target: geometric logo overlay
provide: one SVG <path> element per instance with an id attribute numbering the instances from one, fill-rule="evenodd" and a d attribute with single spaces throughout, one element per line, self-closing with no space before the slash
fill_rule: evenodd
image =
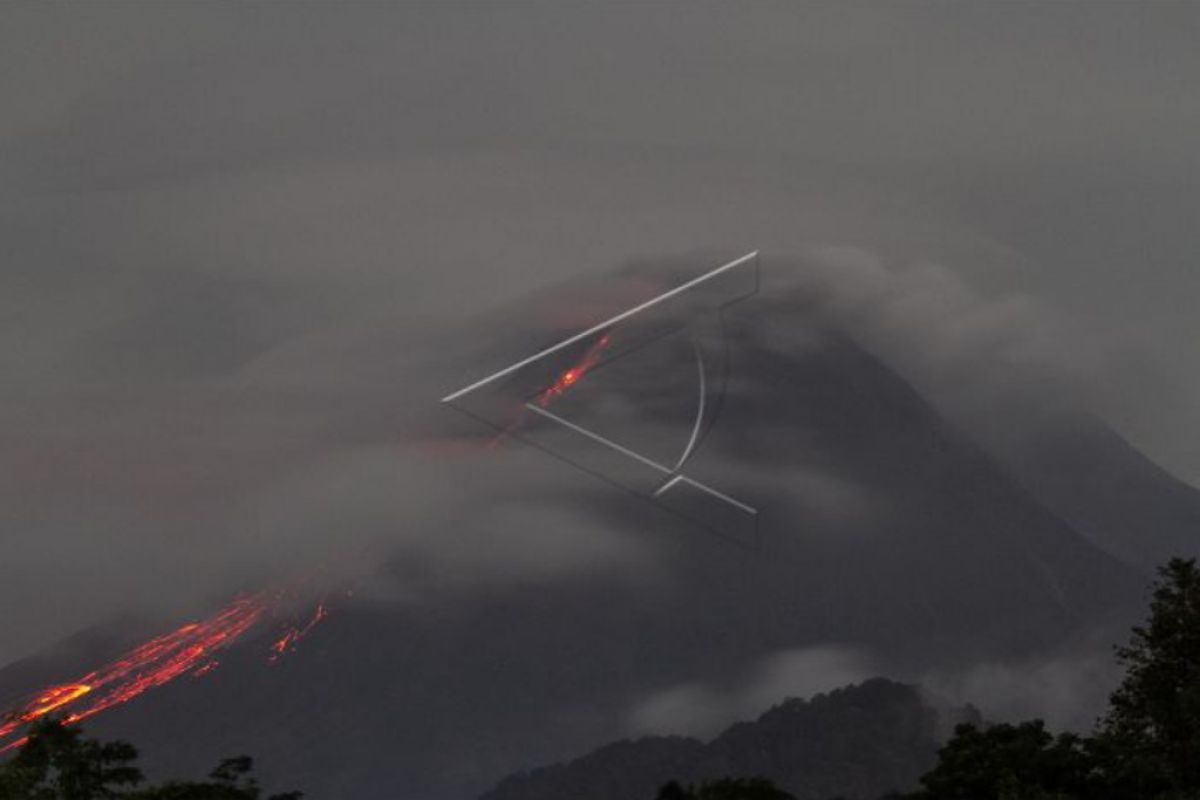
<path id="1" fill-rule="evenodd" d="M 718 415 L 725 390 L 729 357 L 722 314 L 727 307 L 757 293 L 760 286 L 757 250 L 712 269 L 442 397 L 442 402 L 504 434 L 533 446 L 581 470 L 643 498 L 731 542 L 758 549 L 758 509 L 720 488 L 720 464 L 707 463 L 708 473 L 700 476 L 697 456 Z"/>

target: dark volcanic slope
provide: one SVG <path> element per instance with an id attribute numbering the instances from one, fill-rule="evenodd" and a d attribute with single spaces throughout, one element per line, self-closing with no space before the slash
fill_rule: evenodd
<path id="1" fill-rule="evenodd" d="M 934 764 L 941 734 L 958 722 L 979 720 L 970 708 L 940 713 L 925 702 L 916 687 L 876 679 L 806 700 L 790 699 L 766 712 L 755 721 L 735 724 L 708 744 L 684 737 L 654 737 L 611 744 L 570 762 L 509 776 L 480 800 L 651 800 L 660 786 L 671 778 L 684 784 L 727 776 L 759 776 L 768 778 L 800 800 L 828 800 L 833 797 L 873 800 L 888 791 L 908 789 Z"/>
<path id="2" fill-rule="evenodd" d="M 1181 482 L 1156 465 L 1110 428 L 1093 419 L 1072 420 L 1042 432 L 1031 441 L 1009 453 L 1008 461 L 1038 498 L 1111 553 L 1149 571 L 1174 556 L 1195 557 L 1200 555 L 1200 492 Z"/>
<path id="3" fill-rule="evenodd" d="M 866 640 L 899 650 L 935 644 L 945 652 L 964 648 L 1011 653 L 1055 642 L 1078 624 L 1133 606 L 1143 583 L 1130 568 L 1104 552 L 1035 499 L 1014 476 L 932 408 L 906 382 L 852 342 L 837 335 L 825 335 L 821 346 L 799 355 L 786 355 L 756 346 L 753 337 L 737 348 L 737 382 L 723 409 L 718 437 L 706 444 L 730 458 L 761 466 L 756 475 L 776 475 L 771 492 L 755 496 L 753 482 L 737 488 L 763 508 L 771 566 L 805 582 L 803 591 L 780 575 L 776 601 L 792 621 L 809 617 L 813 602 L 823 603 L 831 625 L 822 635 Z M 849 490 L 830 511 L 828 481 Z M 818 487 L 803 490 L 818 475 Z"/>
<path id="4" fill-rule="evenodd" d="M 298 651 L 275 668 L 264 666 L 259 641 L 251 653 L 230 652 L 214 674 L 165 687 L 94 721 L 95 732 L 131 738 L 161 772 L 200 774 L 224 755 L 245 751 L 258 756 L 271 786 L 303 788 L 313 800 L 457 800 L 477 794 L 523 765 L 554 762 L 626 734 L 629 710 L 652 694 L 686 682 L 737 683 L 763 658 L 782 649 L 841 641 L 871 650 L 881 665 L 929 666 L 932 662 L 1035 653 L 1088 626 L 1139 607 L 1143 578 L 1050 512 L 1002 467 L 946 421 L 896 374 L 846 338 L 826 333 L 800 350 L 768 346 L 755 330 L 735 330 L 733 376 L 717 425 L 695 462 L 695 474 L 762 508 L 763 549 L 754 553 L 730 545 L 582 474 L 574 496 L 547 496 L 532 475 L 526 503 L 582 507 L 639 534 L 655 554 L 654 578 L 636 583 L 612 572 L 573 576 L 551 583 L 518 581 L 449 603 L 424 601 L 400 607 L 339 607 Z M 396 564 L 397 581 L 421 565 Z"/>

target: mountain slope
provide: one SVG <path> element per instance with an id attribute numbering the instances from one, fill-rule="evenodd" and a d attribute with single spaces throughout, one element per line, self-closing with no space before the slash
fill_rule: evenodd
<path id="1" fill-rule="evenodd" d="M 1117 433 L 1099 421 L 1087 418 L 1065 421 L 1016 447 L 1005 448 L 1006 461 L 1042 503 L 1108 551 L 1149 573 L 1173 556 L 1194 557 L 1200 555 L 1200 492 L 1178 480 L 1148 459 Z"/>
<path id="2" fill-rule="evenodd" d="M 510 776 L 480 798 L 487 800 L 650 800 L 659 786 L 671 779 L 686 783 L 731 776 L 764 776 L 801 800 L 825 800 L 837 796 L 874 800 L 886 791 L 910 788 L 934 763 L 942 735 L 958 722 L 977 721 L 977 714 L 968 708 L 940 712 L 924 700 L 919 689 L 878 678 L 807 700 L 790 699 L 764 713 L 755 721 L 736 724 L 708 743 L 677 737 L 661 737 L 613 743 L 571 762 Z"/>
<path id="3" fill-rule="evenodd" d="M 137 741 L 155 774 L 200 774 L 222 756 L 244 751 L 257 755 L 268 785 L 297 786 L 314 799 L 458 800 L 478 793 L 521 766 L 557 761 L 628 734 L 631 710 L 655 693 L 684 684 L 736 685 L 775 652 L 831 643 L 851 643 L 884 672 L 1034 655 L 1094 625 L 1122 621 L 1139 607 L 1143 577 L 1041 504 L 1010 471 L 944 418 L 897 374 L 845 336 L 822 330 L 804 348 L 778 344 L 751 319 L 731 328 L 731 375 L 716 424 L 688 470 L 761 509 L 761 548 L 742 549 L 546 457 L 545 469 L 573 479 L 571 491 L 548 492 L 545 474 L 522 475 L 522 506 L 550 512 L 563 508 L 636 536 L 648 555 L 639 573 L 588 569 L 553 578 L 496 582 L 462 596 L 422 596 L 404 603 L 343 602 L 297 651 L 273 667 L 265 664 L 263 642 L 250 639 L 226 653 L 215 673 L 181 680 L 88 722 L 94 733 Z M 401 588 L 431 567 L 398 555 L 384 572 Z M 695 392 L 649 362 L 652 392 Z M 493 537 L 522 535 L 497 518 Z M 456 530 L 437 532 L 453 543 Z"/>

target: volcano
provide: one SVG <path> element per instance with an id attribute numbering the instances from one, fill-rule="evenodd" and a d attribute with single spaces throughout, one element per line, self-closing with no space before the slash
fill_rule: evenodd
<path id="1" fill-rule="evenodd" d="M 912 384 L 844 331 L 807 325 L 803 346 L 772 341 L 748 309 L 728 325 L 730 364 L 718 419 L 695 459 L 697 472 L 761 509 L 759 547 L 739 547 L 581 472 L 571 498 L 540 496 L 536 475 L 530 477 L 527 502 L 549 506 L 566 502 L 596 520 L 645 539 L 659 566 L 635 585 L 610 574 L 576 575 L 549 584 L 513 581 L 472 599 L 443 604 L 393 604 L 346 599 L 285 658 L 269 664 L 269 632 L 250 632 L 222 651 L 220 669 L 170 682 L 87 721 L 90 734 L 129 739 L 142 747 L 150 775 L 199 774 L 226 754 L 252 753 L 266 785 L 296 786 L 316 800 L 456 800 L 481 794 L 509 772 L 570 757 L 628 733 L 628 711 L 647 695 L 690 682 L 726 685 L 773 652 L 834 642 L 869 651 L 881 669 L 897 673 L 998 659 L 1032 657 L 1092 632 L 1121 630 L 1140 609 L 1147 563 L 1130 555 L 1138 549 L 1103 509 L 1121 505 L 1123 525 L 1137 519 L 1111 490 L 1129 476 L 1139 495 L 1156 498 L 1154 546 L 1163 551 L 1188 548 L 1200 494 L 1176 482 L 1095 420 L 1048 432 L 1088 442 L 1090 457 L 1064 464 L 1050 434 L 1043 449 L 1000 452 L 942 414 Z M 101 651 L 119 650 L 112 631 L 95 631 L 64 648 L 0 669 L 0 697 L 21 696 L 59 675 L 86 674 Z M 669 347 L 641 366 L 661 379 L 648 394 L 691 394 L 672 382 L 692 379 L 686 370 L 655 369 L 653 358 L 674 358 Z M 378 577 L 403 582 L 412 565 L 397 557 Z M 600 364 L 577 387 L 603 386 Z M 494 537 L 513 534 L 498 523 Z"/>

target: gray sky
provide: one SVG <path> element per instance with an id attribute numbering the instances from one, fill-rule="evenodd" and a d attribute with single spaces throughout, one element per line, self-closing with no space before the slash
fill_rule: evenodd
<path id="1" fill-rule="evenodd" d="M 337 464 L 365 471 L 367 491 L 388 491 L 370 455 L 415 431 L 428 405 L 471 372 L 446 354 L 466 352 L 473 316 L 535 288 L 639 258 L 721 246 L 790 254 L 819 243 L 855 246 L 890 267 L 934 262 L 983 296 L 1027 299 L 1086 344 L 1081 371 L 1092 403 L 1141 447 L 1185 479 L 1200 483 L 1200 316 L 1192 308 L 1200 294 L 1200 174 L 1195 139 L 1200 126 L 1200 7 L 1188 3 L 521 4 L 5 4 L 0 11 L 0 355 L 3 415 L 0 607 L 23 607 L 51 582 L 68 587 L 38 621 L 0 616 L 0 663 L 124 605 L 160 604 L 164 586 L 196 585 L 193 600 L 248 553 L 274 559 L 273 528 L 301 528 L 288 497 L 346 497 Z M 378 521 L 334 520 L 332 526 L 378 528 Z M 324 531 L 310 529 L 301 542 L 319 550 Z M 625 564 L 628 542 L 603 551 Z"/>

